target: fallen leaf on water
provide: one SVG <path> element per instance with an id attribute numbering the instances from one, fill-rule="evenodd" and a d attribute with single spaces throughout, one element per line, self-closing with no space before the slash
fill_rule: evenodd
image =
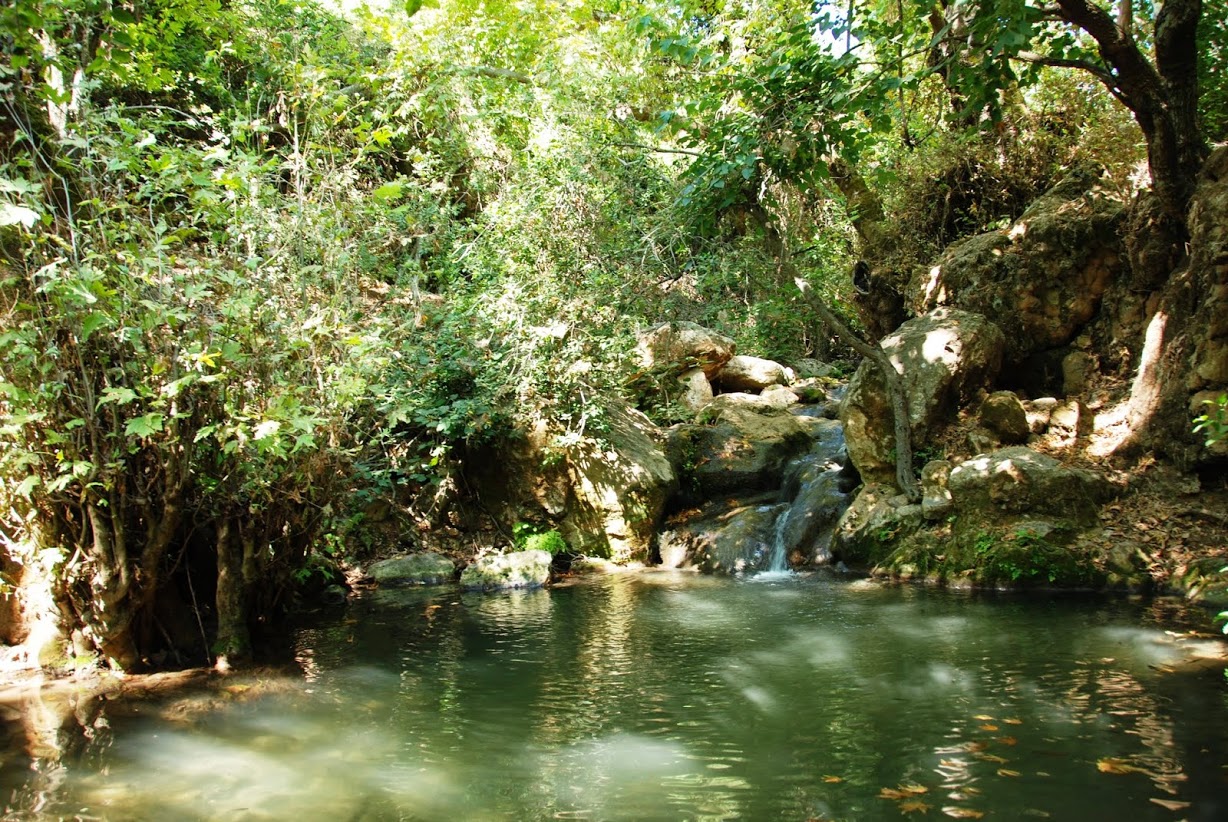
<path id="1" fill-rule="evenodd" d="M 1004 736 L 1000 737 L 996 737 L 996 741 L 1004 745 L 1013 746 L 1017 744 L 1017 739 L 1012 736 Z"/>
<path id="2" fill-rule="evenodd" d="M 1019 725 L 1023 724 L 1022 719 L 1012 718 L 1002 720 L 1007 724 L 1012 725 Z"/>
<path id="3" fill-rule="evenodd" d="M 924 802 L 919 800 L 908 800 L 900 803 L 899 808 L 902 813 L 928 813 L 931 806 Z"/>
<path id="4" fill-rule="evenodd" d="M 838 776 L 834 775 L 826 775 L 822 777 L 822 781 L 829 784 L 833 784 L 840 783 L 844 781 L 843 777 Z"/>
<path id="5" fill-rule="evenodd" d="M 1114 758 L 1103 758 L 1097 761 L 1097 767 L 1100 772 L 1120 775 L 1134 773 L 1143 773 L 1143 769 L 1131 765 L 1120 759 Z"/>
<path id="6" fill-rule="evenodd" d="M 944 814 L 954 818 L 965 819 L 979 819 L 984 816 L 984 812 L 978 811 L 971 809 L 954 806 L 947 806 L 942 809 Z"/>
<path id="7" fill-rule="evenodd" d="M 909 798 L 909 794 L 892 788 L 882 788 L 878 796 L 880 798 L 892 800 L 905 800 Z"/>
<path id="8" fill-rule="evenodd" d="M 975 720 L 982 721 L 991 721 L 995 719 L 995 717 L 988 715 L 981 714 L 973 717 Z"/>
<path id="9" fill-rule="evenodd" d="M 915 783 L 913 784 L 899 786 L 899 789 L 904 792 L 911 795 L 921 795 L 928 792 L 928 788 L 924 786 Z"/>
<path id="10" fill-rule="evenodd" d="M 987 724 L 980 725 L 980 730 L 991 732 L 999 730 L 999 726 L 994 724 Z"/>
<path id="11" fill-rule="evenodd" d="M 999 776 L 1010 777 L 1018 777 L 1022 774 L 1017 771 L 1003 768 L 997 769 L 997 773 Z"/>
<path id="12" fill-rule="evenodd" d="M 983 761 L 987 761 L 999 764 L 1003 764 L 1009 761 L 1009 760 L 1003 757 L 991 754 L 986 754 L 980 753 L 976 756 Z"/>
<path id="13" fill-rule="evenodd" d="M 988 747 L 987 743 L 980 741 L 972 741 L 965 744 L 964 747 L 967 751 L 975 753 L 978 752 L 983 751 Z"/>
<path id="14" fill-rule="evenodd" d="M 1026 809 L 1023 815 L 1039 818 L 1050 818 L 1051 814 L 1045 811 L 1038 809 Z"/>
<path id="15" fill-rule="evenodd" d="M 1191 803 L 1183 801 L 1161 799 L 1159 798 L 1151 798 L 1150 801 L 1151 802 L 1172 811 L 1182 810 L 1189 807 Z"/>
<path id="16" fill-rule="evenodd" d="M 896 800 L 905 800 L 929 792 L 927 787 L 915 784 L 901 785 L 896 788 L 881 788 L 879 795 L 880 798 Z"/>
<path id="17" fill-rule="evenodd" d="M 951 769 L 961 769 L 964 767 L 964 763 L 959 760 L 941 759 L 938 765 L 942 768 Z"/>

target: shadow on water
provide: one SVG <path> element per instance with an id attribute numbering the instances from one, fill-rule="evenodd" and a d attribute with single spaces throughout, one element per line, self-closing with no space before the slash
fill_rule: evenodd
<path id="1" fill-rule="evenodd" d="M 293 646 L 299 674 L 222 679 L 207 689 L 146 702 L 8 710 L 3 780 L 8 818 L 387 820 L 391 819 L 897 819 L 915 812 L 971 818 L 1223 819 L 1228 813 L 1228 692 L 1221 671 L 1186 665 L 1198 642 L 1162 631 L 1142 606 L 1071 598 L 980 598 L 932 591 L 840 584 L 815 576 L 736 580 L 657 572 L 602 578 L 566 587 L 491 596 L 432 589 L 375 592 L 297 632 Z"/>

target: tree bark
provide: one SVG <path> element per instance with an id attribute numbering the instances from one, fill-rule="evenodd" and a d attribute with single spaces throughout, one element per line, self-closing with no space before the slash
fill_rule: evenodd
<path id="1" fill-rule="evenodd" d="M 216 607 L 218 624 L 214 647 L 218 670 L 228 670 L 233 664 L 246 660 L 251 653 L 251 640 L 248 622 L 248 601 L 249 589 L 244 571 L 244 552 L 239 535 L 235 533 L 231 518 L 223 517 L 219 522 L 216 537 L 217 571 Z"/>

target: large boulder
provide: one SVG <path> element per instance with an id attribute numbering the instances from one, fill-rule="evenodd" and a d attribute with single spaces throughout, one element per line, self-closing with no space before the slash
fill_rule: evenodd
<path id="1" fill-rule="evenodd" d="M 649 559 L 664 508 L 678 481 L 661 443 L 665 436 L 645 415 L 622 405 L 606 408 L 598 436 L 561 439 L 551 425 L 544 421 L 489 450 L 468 455 L 469 483 L 487 511 L 508 530 L 517 522 L 543 523 L 559 530 L 572 551 L 621 561 Z"/>
<path id="2" fill-rule="evenodd" d="M 1084 526 L 1097 524 L 1100 505 L 1112 497 L 1114 487 L 1098 473 L 1066 467 L 1053 458 L 1021 446 L 1016 446 L 977 456 L 963 462 L 951 471 L 947 484 L 954 507 L 962 518 L 992 522 L 1005 516 L 1040 515 L 1059 518 Z"/>
<path id="3" fill-rule="evenodd" d="M 699 411 L 712 401 L 714 394 L 712 387 L 702 368 L 694 368 L 686 371 L 678 377 L 680 392 L 678 396 L 678 403 L 694 414 Z"/>
<path id="4" fill-rule="evenodd" d="M 1067 345 L 1096 314 L 1107 288 L 1129 266 L 1122 238 L 1125 214 L 1123 205 L 1097 188 L 1097 177 L 1086 172 L 1075 172 L 1036 201 L 1010 227 L 976 236 L 951 245 L 932 268 L 918 271 L 907 288 L 906 299 L 915 313 L 921 314 L 943 305 L 983 314 L 1005 332 L 1006 360 L 1016 364 L 1035 353 Z"/>
<path id="5" fill-rule="evenodd" d="M 638 336 L 637 353 L 642 367 L 648 371 L 673 370 L 681 372 L 694 368 L 701 368 L 710 379 L 734 356 L 735 344 L 732 339 L 691 322 L 673 322 L 659 325 L 641 332 Z"/>
<path id="6" fill-rule="evenodd" d="M 477 559 L 464 569 L 460 578 L 461 587 L 472 590 L 492 590 L 543 586 L 549 579 L 552 559 L 548 552 L 539 550 L 529 550 L 502 554 L 492 554 Z"/>
<path id="7" fill-rule="evenodd" d="M 708 424 L 685 424 L 672 427 L 668 434 L 667 450 L 680 478 L 684 500 L 694 502 L 722 494 L 775 489 L 779 487 L 784 467 L 790 459 L 808 450 L 812 441 L 809 423 L 766 402 L 755 404 L 749 399 L 723 399 L 737 395 L 720 395 L 701 415 Z"/>
<path id="8" fill-rule="evenodd" d="M 1004 343 L 1002 332 L 982 315 L 942 308 L 908 321 L 880 343 L 900 373 L 909 404 L 910 423 L 914 447 L 922 447 L 930 436 L 954 411 L 995 378 L 1001 365 Z M 895 474 L 895 446 L 893 406 L 883 378 L 875 364 L 865 359 L 851 381 L 841 412 L 849 455 L 858 470 L 867 481 L 893 482 Z"/>
<path id="9" fill-rule="evenodd" d="M 372 564 L 367 570 L 367 574 L 381 585 L 424 585 L 439 584 L 451 581 L 455 574 L 455 567 L 452 560 L 440 554 L 428 552 L 422 552 L 386 559 Z"/>
<path id="10" fill-rule="evenodd" d="M 723 391 L 758 392 L 772 385 L 787 385 L 791 380 L 791 375 L 785 367 L 774 361 L 762 358 L 744 355 L 735 355 L 717 372 L 716 380 Z"/>
<path id="11" fill-rule="evenodd" d="M 674 568 L 695 568 L 706 573 L 742 573 L 767 569 L 773 552 L 777 519 L 789 508 L 787 504 L 776 503 L 769 498 L 754 501 L 719 501 L 706 507 L 699 513 L 675 524 L 661 535 L 662 566 Z"/>

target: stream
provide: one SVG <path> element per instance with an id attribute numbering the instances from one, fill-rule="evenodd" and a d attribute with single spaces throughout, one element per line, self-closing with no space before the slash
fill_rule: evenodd
<path id="1" fill-rule="evenodd" d="M 292 637 L 293 676 L 228 679 L 212 690 L 85 711 L 36 745 L 8 717 L 10 740 L 0 772 L 6 819 L 359 820 L 865 820 L 915 818 L 1209 820 L 1228 818 L 1228 689 L 1221 669 L 1184 663 L 1198 650 L 1218 643 L 1171 633 L 1174 617 L 1159 604 L 1067 596 L 981 596 L 802 575 L 733 578 L 655 571 L 593 578 L 550 589 L 480 596 L 446 588 L 375 591 L 298 629 Z"/>

